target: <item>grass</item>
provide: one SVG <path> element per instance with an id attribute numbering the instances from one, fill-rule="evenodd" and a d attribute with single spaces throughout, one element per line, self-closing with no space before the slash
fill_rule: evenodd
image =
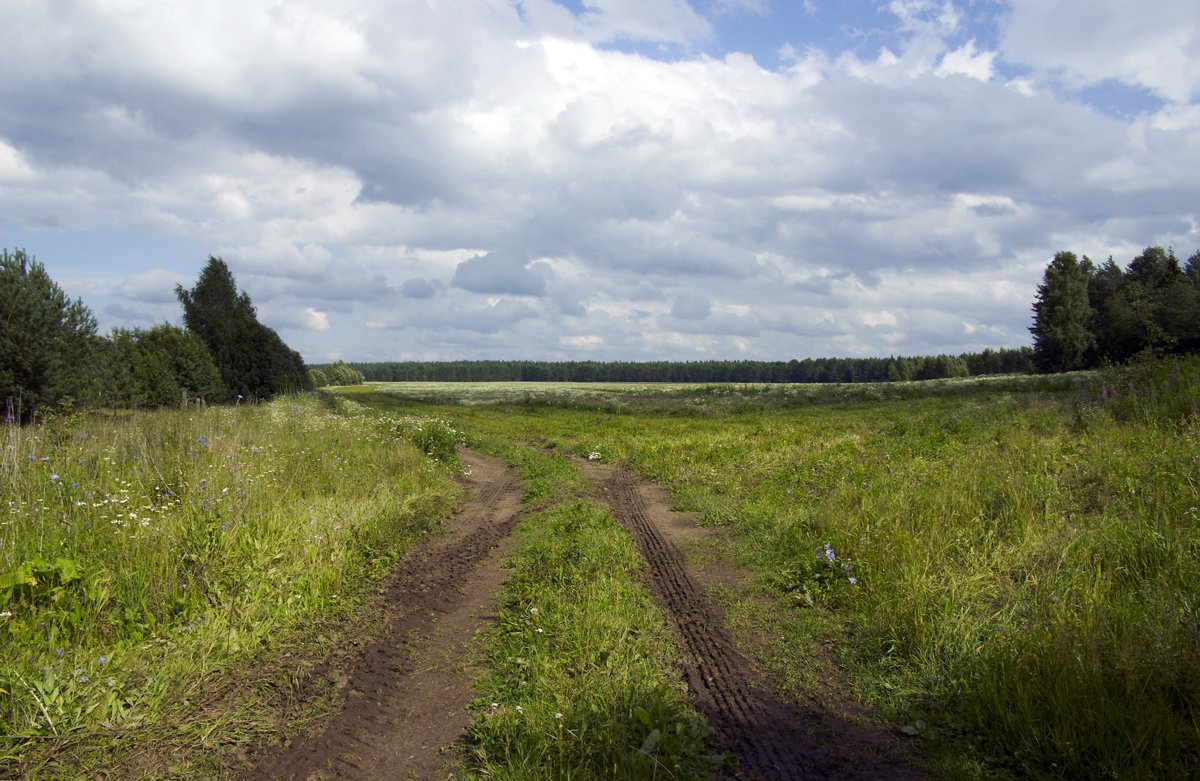
<path id="1" fill-rule="evenodd" d="M 510 564 L 512 575 L 499 598 L 496 621 L 483 633 L 482 650 L 489 672 L 479 685 L 484 694 L 476 704 L 480 714 L 471 727 L 470 775 L 490 779 L 695 779 L 708 777 L 723 759 L 709 754 L 709 729 L 694 709 L 673 663 L 676 655 L 669 629 L 644 584 L 646 567 L 624 528 L 599 501 L 581 495 L 585 489 L 579 474 L 559 456 L 491 437 L 479 444 L 518 466 L 528 491 L 526 499 L 541 509 L 517 528 L 518 547 Z"/>
<path id="2" fill-rule="evenodd" d="M 761 657 L 817 665 L 816 641 L 831 647 L 847 690 L 895 726 L 919 738 L 946 773 L 955 777 L 1189 777 L 1200 764 L 1200 616 L 1195 585 L 1200 579 L 1200 357 L 1046 381 L 1038 378 L 932 384 L 927 389 L 903 384 L 848 390 L 758 387 L 694 388 L 588 401 L 581 393 L 553 400 L 433 409 L 466 430 L 490 432 L 623 462 L 672 488 L 678 504 L 724 534 L 732 556 L 757 575 L 758 589 L 783 612 Z M 754 610 L 734 605 L 733 616 L 753 632 Z M 782 671 L 799 686 L 818 673 Z"/>
<path id="3" fill-rule="evenodd" d="M 793 696 L 860 699 L 882 720 L 916 737 L 947 775 L 958 778 L 1190 777 L 1200 758 L 1200 357 L 1070 376 L 848 386 L 713 386 L 531 390 L 458 386 L 454 406 L 398 387 L 347 389 L 328 399 L 286 398 L 265 406 L 94 416 L 2 431 L 0 523 L 0 774 L 75 778 L 86 768 L 122 775 L 217 776 L 231 751 L 266 740 L 274 728 L 270 703 L 308 670 L 306 659 L 348 643 L 377 580 L 454 505 L 457 494 L 447 470 L 461 436 L 519 468 L 533 514 L 519 529 L 510 582 L 499 596 L 497 620 L 479 640 L 488 668 L 471 733 L 469 776 L 485 778 L 696 778 L 716 771 L 707 731 L 673 668 L 674 648 L 629 537 L 561 456 L 562 451 L 622 462 L 671 488 L 677 504 L 717 531 L 726 554 L 755 576 L 752 594 L 726 593 L 732 625 Z"/>
<path id="4" fill-rule="evenodd" d="M 47 777 L 75 777 L 81 768 L 116 767 L 151 747 L 188 746 L 172 753 L 183 761 L 219 763 L 216 747 L 263 740 L 265 728 L 251 665 L 291 675 L 280 654 L 337 640 L 331 631 L 356 611 L 373 584 L 418 539 L 452 509 L 458 493 L 445 468 L 409 443 L 433 443 L 421 448 L 436 453 L 447 429 L 437 421 L 369 415 L 350 401 L 295 397 L 260 406 L 93 416 L 34 427 L 4 427 L 0 466 L 4 505 L 0 529 L 0 771 Z M 237 690 L 216 708 L 211 691 Z M 165 766 L 143 768 L 154 775 L 171 771 Z"/>

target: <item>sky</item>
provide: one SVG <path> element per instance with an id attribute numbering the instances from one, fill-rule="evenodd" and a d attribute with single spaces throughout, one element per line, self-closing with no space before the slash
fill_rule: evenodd
<path id="1" fill-rule="evenodd" d="M 1030 308 L 1047 263 L 1059 249 L 1125 265 L 1147 245 L 1172 247 L 1182 260 L 1200 248 L 1200 9 L 1195 0 L 843 0 L 2 0 L 0 63 L 0 246 L 33 254 L 67 293 L 89 305 L 103 331 L 181 321 L 175 286 L 192 287 L 210 254 L 223 258 L 265 322 L 309 362 L 486 359 L 587 360 L 704 360 L 950 354 L 1029 345 Z"/>

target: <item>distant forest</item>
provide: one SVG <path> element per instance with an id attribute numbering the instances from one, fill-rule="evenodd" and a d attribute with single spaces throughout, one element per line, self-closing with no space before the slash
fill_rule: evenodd
<path id="1" fill-rule="evenodd" d="M 507 381 L 545 382 L 552 381 L 570 382 L 803 383 L 841 383 L 939 379 L 993 374 L 1032 373 L 1034 369 L 1032 348 L 1022 347 L 951 356 L 866 358 L 827 358 L 781 361 L 659 361 L 637 362 L 484 360 L 348 363 L 349 367 L 361 373 L 365 381 L 401 382 L 406 381 L 468 382 Z M 313 365 L 318 370 L 328 366 Z"/>

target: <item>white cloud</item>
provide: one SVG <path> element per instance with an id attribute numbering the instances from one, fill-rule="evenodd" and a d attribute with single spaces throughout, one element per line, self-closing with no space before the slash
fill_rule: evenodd
<path id="1" fill-rule="evenodd" d="M 0 139 L 0 183 L 9 182 L 28 181 L 34 178 L 35 174 L 22 155 L 17 149 Z"/>
<path id="2" fill-rule="evenodd" d="M 189 289 L 195 280 L 178 272 L 165 269 L 153 269 L 148 271 L 125 276 L 119 284 L 116 291 L 118 295 L 135 301 L 157 303 L 168 303 L 177 301 L 175 290 L 177 284 Z"/>
<path id="3" fill-rule="evenodd" d="M 1184 247 L 1195 236 L 1200 122 L 1193 106 L 1178 102 L 1136 121 L 1115 120 L 1061 94 L 1054 82 L 1122 78 L 1168 97 L 1187 94 L 1198 57 L 1152 22 L 1137 24 L 1106 65 L 1088 35 L 1106 42 L 1129 12 L 1110 4 L 1078 31 L 1024 1 L 1015 4 L 997 51 L 972 19 L 989 9 L 960 3 L 896 0 L 876 16 L 893 34 L 844 53 L 797 41 L 781 69 L 767 69 L 746 52 L 710 57 L 694 52 L 721 33 L 719 17 L 707 20 L 683 0 L 588 2 L 578 17 L 548 0 L 465 0 L 456 4 L 348 0 L 342 5 L 223 1 L 149 5 L 139 17 L 129 4 L 5 4 L 0 19 L 19 15 L 22 30 L 0 59 L 0 216 L 25 239 L 93 229 L 173 237 L 197 246 L 195 257 L 124 269 L 125 277 L 97 281 L 98 308 L 136 314 L 132 301 L 168 301 L 172 273 L 193 280 L 208 253 L 224 256 L 253 300 L 313 356 L 537 356 L 576 350 L 603 357 L 662 357 L 914 352 L 1027 343 L 1028 308 L 1045 259 L 1062 247 L 1099 255 L 1152 240 Z M 755 18 L 758 2 L 726 0 L 741 23 Z M 670 61 L 612 48 L 647 50 L 657 42 L 672 44 Z M 1142 61 L 1160 44 L 1169 68 Z M 1036 27 L 1053 23 L 1058 49 Z"/>
<path id="4" fill-rule="evenodd" d="M 1060 75 L 1075 87 L 1114 78 L 1150 90 L 1168 101 L 1187 104 L 1200 96 L 1200 15 L 1193 0 L 1157 0 L 1152 5 L 1118 0 L 1062 0 L 1052 3 L 1035 0 L 1014 0 L 1001 41 L 1005 57 L 1041 68 L 1050 75 Z"/>
<path id="5" fill-rule="evenodd" d="M 992 52 L 977 52 L 973 38 L 961 47 L 944 55 L 940 63 L 934 72 L 936 76 L 944 77 L 952 75 L 962 75 L 985 82 L 991 79 L 993 72 L 993 64 L 996 54 Z"/>
<path id="6" fill-rule="evenodd" d="M 316 310 L 311 307 L 306 307 L 301 311 L 303 327 L 315 331 L 328 331 L 330 326 L 327 314 Z"/>

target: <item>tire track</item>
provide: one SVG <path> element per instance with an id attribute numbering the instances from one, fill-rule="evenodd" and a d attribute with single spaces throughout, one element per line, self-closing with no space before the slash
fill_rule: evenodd
<path id="1" fill-rule="evenodd" d="M 490 559 L 494 550 L 507 538 L 521 516 L 520 487 L 514 473 L 498 459 L 463 450 L 460 460 L 471 465 L 462 481 L 475 493 L 449 522 L 451 536 L 419 545 L 397 566 L 384 597 L 387 614 L 383 633 L 361 650 L 346 679 L 344 706 L 321 733 L 289 742 L 242 776 L 246 779 L 437 778 L 446 760 L 441 749 L 460 738 L 471 717 L 465 707 L 473 697 L 469 679 L 454 665 L 461 657 L 460 649 L 473 635 L 482 612 L 491 611 L 502 575 Z"/>
<path id="2" fill-rule="evenodd" d="M 793 706 L 778 699 L 756 674 L 724 629 L 721 617 L 690 573 L 682 552 L 664 535 L 655 519 L 671 512 L 668 507 L 646 502 L 640 483 L 626 471 L 576 459 L 577 464 L 632 535 L 649 568 L 652 589 L 679 638 L 684 677 L 699 710 L 707 717 L 726 753 L 736 758 L 735 777 L 751 779 L 921 779 L 926 777 L 898 756 L 886 732 L 847 721 L 833 714 Z"/>

